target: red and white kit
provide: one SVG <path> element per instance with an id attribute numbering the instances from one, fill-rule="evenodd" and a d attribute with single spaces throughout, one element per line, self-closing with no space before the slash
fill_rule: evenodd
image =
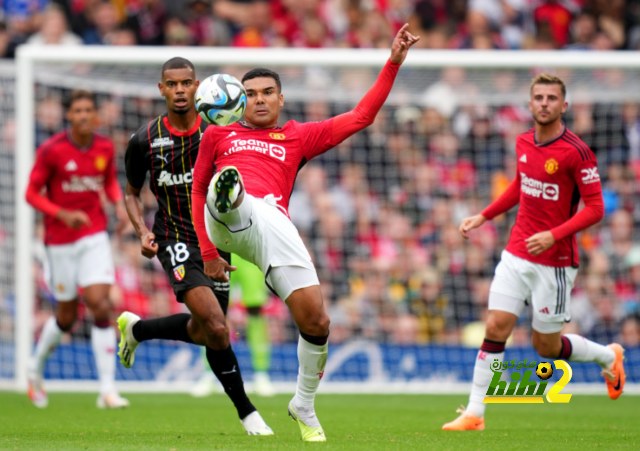
<path id="1" fill-rule="evenodd" d="M 489 220 L 519 204 L 519 210 L 507 246 L 497 267 L 491 291 L 521 300 L 531 300 L 533 304 L 534 328 L 543 333 L 550 333 L 559 331 L 564 321 L 570 320 L 569 308 L 571 291 L 574 285 L 579 260 L 576 233 L 598 222 L 602 217 L 603 207 L 602 192 L 595 154 L 574 134 L 564 127 L 562 134 L 552 140 L 544 143 L 536 143 L 533 128 L 518 137 L 516 146 L 517 162 L 517 175 L 504 194 L 481 213 Z M 539 255 L 533 257 L 527 250 L 525 240 L 535 234 L 550 230 L 556 241 L 551 248 Z M 489 308 L 510 311 L 519 316 L 524 306 L 524 301 L 516 305 L 498 305 L 490 300 Z M 581 199 L 585 201 L 585 208 L 576 213 Z"/>
<path id="2" fill-rule="evenodd" d="M 203 137 L 194 172 L 193 197 L 194 209 L 193 214 L 204 261 L 210 261 L 217 257 L 217 251 L 212 241 L 223 250 L 235 253 L 258 266 L 267 276 L 271 269 L 285 266 L 306 268 L 315 272 L 311 259 L 295 227 L 288 218 L 288 206 L 297 173 L 307 162 L 338 144 L 348 137 L 370 125 L 389 94 L 400 66 L 388 61 L 373 86 L 353 110 L 325 121 L 305 123 L 290 121 L 283 126 L 270 129 L 254 129 L 240 123 L 224 127 L 208 127 Z M 234 229 L 214 218 L 205 222 L 205 203 L 210 182 L 216 172 L 227 166 L 236 166 L 242 178 L 246 195 L 239 212 L 247 217 L 246 226 L 242 230 Z"/>
<path id="3" fill-rule="evenodd" d="M 122 198 L 122 193 L 117 181 L 113 144 L 106 138 L 95 134 L 92 142 L 87 148 L 79 148 L 71 139 L 67 131 L 58 133 L 41 145 L 37 152 L 35 165 L 32 170 L 26 196 L 27 201 L 35 208 L 44 213 L 45 241 L 51 268 L 51 289 L 58 301 L 67 301 L 76 298 L 78 285 L 83 287 L 95 284 L 114 284 L 114 271 L 109 240 L 106 232 L 107 218 L 102 206 L 101 191 L 105 192 L 110 201 L 115 202 Z M 88 216 L 92 225 L 74 229 L 67 227 L 65 223 L 55 217 L 60 209 L 84 211 Z M 41 195 L 44 187 L 46 194 Z"/>

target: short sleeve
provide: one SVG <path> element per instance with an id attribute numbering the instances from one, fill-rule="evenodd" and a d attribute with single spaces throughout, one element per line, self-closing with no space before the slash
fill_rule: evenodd
<path id="1" fill-rule="evenodd" d="M 305 157 L 309 160 L 325 152 L 333 147 L 331 143 L 332 137 L 333 118 L 327 120 L 316 122 L 298 123 L 297 128 L 301 138 L 302 144 L 302 150 Z"/>
<path id="2" fill-rule="evenodd" d="M 140 189 L 143 187 L 149 167 L 148 161 L 143 152 L 145 152 L 140 145 L 140 141 L 137 133 L 130 138 L 125 155 L 126 178 L 129 184 L 135 188 Z"/>
<path id="3" fill-rule="evenodd" d="M 583 197 L 584 196 L 602 192 L 600 176 L 598 172 L 597 162 L 595 157 L 584 161 L 578 158 L 574 166 L 574 178 L 580 193 Z"/>

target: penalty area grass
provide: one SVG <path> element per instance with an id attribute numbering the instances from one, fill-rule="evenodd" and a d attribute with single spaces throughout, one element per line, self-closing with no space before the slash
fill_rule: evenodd
<path id="1" fill-rule="evenodd" d="M 132 402 L 129 409 L 102 411 L 95 407 L 96 395 L 51 393 L 49 407 L 43 410 L 35 408 L 24 394 L 0 392 L 0 450 L 216 450 L 297 450 L 323 447 L 332 450 L 389 450 L 532 449 L 640 449 L 640 397 L 624 395 L 614 402 L 605 396 L 573 395 L 570 404 L 489 405 L 485 432 L 443 432 L 441 426 L 456 417 L 455 407 L 467 402 L 467 396 L 455 395 L 318 395 L 316 402 L 317 412 L 327 435 L 327 444 L 302 444 L 297 424 L 287 416 L 287 404 L 291 396 L 280 395 L 269 399 L 252 396 L 252 400 L 277 435 L 273 437 L 250 437 L 245 435 L 231 402 L 221 393 L 201 400 L 185 394 L 124 394 Z"/>

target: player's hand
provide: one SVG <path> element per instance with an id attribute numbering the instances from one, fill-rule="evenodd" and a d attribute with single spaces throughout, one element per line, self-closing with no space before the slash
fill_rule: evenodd
<path id="1" fill-rule="evenodd" d="M 405 24 L 398 32 L 392 44 L 390 60 L 395 64 L 402 64 L 406 57 L 408 51 L 410 47 L 420 40 L 420 36 L 414 36 L 410 33 L 408 31 L 409 24 Z"/>
<path id="2" fill-rule="evenodd" d="M 147 232 L 140 237 L 141 245 L 141 254 L 147 258 L 152 259 L 157 254 L 158 250 L 158 244 L 154 242 L 155 238 L 155 234 L 151 232 Z"/>
<path id="3" fill-rule="evenodd" d="M 531 255 L 535 256 L 539 255 L 547 250 L 552 247 L 555 243 L 555 239 L 550 231 L 546 231 L 535 234 L 524 241 L 527 243 L 527 250 Z"/>
<path id="4" fill-rule="evenodd" d="M 227 274 L 238 269 L 234 266 L 230 266 L 227 261 L 222 258 L 223 257 L 219 257 L 213 260 L 204 262 L 204 271 L 206 275 L 218 281 L 225 282 L 229 281 Z"/>
<path id="5" fill-rule="evenodd" d="M 89 217 L 84 211 L 78 210 L 69 210 L 61 209 L 56 216 L 56 218 L 62 221 L 70 228 L 75 229 L 79 229 L 84 226 L 89 227 L 92 225 L 91 221 Z"/>
<path id="6" fill-rule="evenodd" d="M 485 223 L 487 219 L 481 214 L 479 214 L 474 216 L 466 218 L 463 220 L 459 228 L 460 233 L 465 239 L 469 239 L 468 232 L 474 229 L 479 227 Z"/>

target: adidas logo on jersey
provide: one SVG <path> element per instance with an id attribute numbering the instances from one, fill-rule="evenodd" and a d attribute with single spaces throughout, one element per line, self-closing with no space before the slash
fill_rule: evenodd
<path id="1" fill-rule="evenodd" d="M 232 131 L 227 137 L 227 138 L 232 137 L 237 135 L 238 134 L 234 131 Z"/>
<path id="2" fill-rule="evenodd" d="M 193 168 L 191 171 L 183 174 L 173 174 L 167 171 L 162 171 L 158 177 L 157 182 L 159 187 L 164 185 L 169 186 L 179 185 L 184 184 L 188 184 L 193 182 Z"/>
<path id="3" fill-rule="evenodd" d="M 64 167 L 66 171 L 71 172 L 75 171 L 79 168 L 74 160 L 69 160 L 69 162 Z"/>
<path id="4" fill-rule="evenodd" d="M 527 163 L 527 158 L 526 154 L 523 154 L 521 158 L 518 160 L 523 163 Z"/>
<path id="5" fill-rule="evenodd" d="M 175 142 L 168 137 L 163 137 L 165 138 L 156 138 L 151 145 L 151 148 L 154 148 L 168 146 L 173 146 Z"/>
<path id="6" fill-rule="evenodd" d="M 547 307 L 544 308 L 538 311 L 541 313 L 548 314 L 550 313 Z"/>

